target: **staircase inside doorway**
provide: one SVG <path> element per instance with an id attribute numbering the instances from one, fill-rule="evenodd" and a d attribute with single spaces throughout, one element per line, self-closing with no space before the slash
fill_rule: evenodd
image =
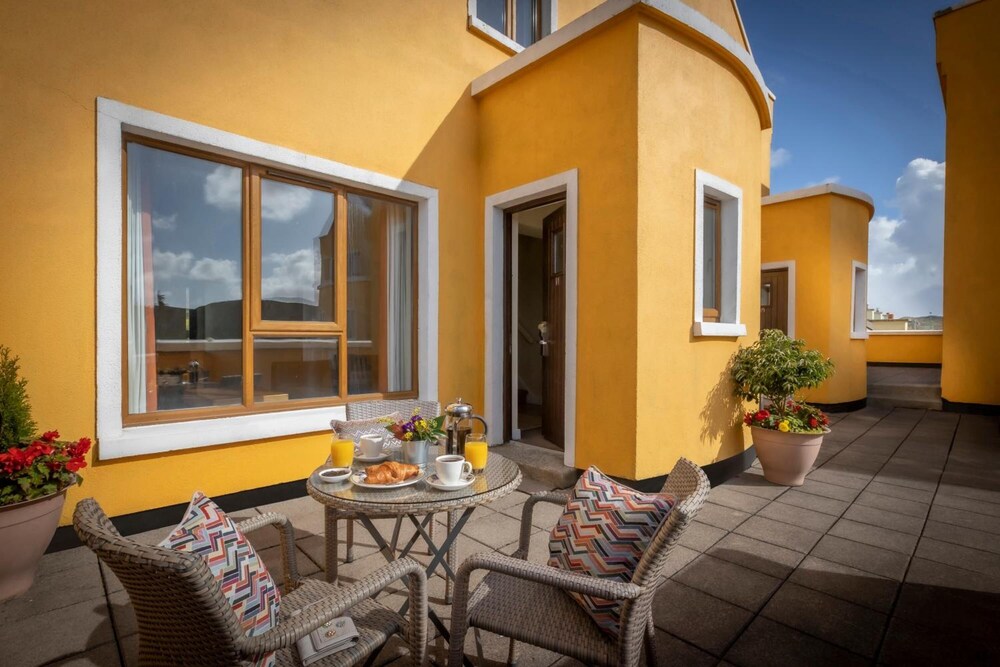
<path id="1" fill-rule="evenodd" d="M 942 410 L 941 393 L 941 367 L 893 366 L 868 366 L 867 371 L 867 405 L 875 407 L 898 407 Z"/>

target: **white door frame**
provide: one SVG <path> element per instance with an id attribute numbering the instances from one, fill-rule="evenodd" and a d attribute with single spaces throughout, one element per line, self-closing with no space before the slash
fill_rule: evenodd
<path id="1" fill-rule="evenodd" d="M 504 301 L 503 296 L 504 282 L 507 278 L 504 269 L 504 216 L 507 209 L 551 195 L 564 194 L 566 199 L 565 316 L 564 439 L 564 464 L 575 468 L 576 364 L 577 335 L 578 197 L 578 174 L 576 168 L 561 173 L 488 196 L 485 201 L 485 363 L 485 417 L 488 423 L 499 425 L 491 430 L 490 443 L 498 444 L 503 436 Z M 516 378 L 511 378 L 513 388 L 516 389 Z M 516 411 L 516 401 L 511 407 Z"/>
<path id="2" fill-rule="evenodd" d="M 761 272 L 768 270 L 787 269 L 788 280 L 787 303 L 788 333 L 789 338 L 795 338 L 796 324 L 796 311 L 795 307 L 796 301 L 796 270 L 795 268 L 796 262 L 793 260 L 762 263 L 760 268 Z"/>

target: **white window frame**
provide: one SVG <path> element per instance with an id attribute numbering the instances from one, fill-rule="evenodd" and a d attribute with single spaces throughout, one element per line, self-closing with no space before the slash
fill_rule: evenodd
<path id="1" fill-rule="evenodd" d="M 527 47 L 520 44 L 495 28 L 478 18 L 477 5 L 477 0 L 467 0 L 468 12 L 468 26 L 469 30 L 486 38 L 515 53 L 519 53 Z M 557 29 L 558 9 L 558 0 L 549 0 L 550 4 L 549 8 L 551 29 L 550 34 Z"/>
<path id="2" fill-rule="evenodd" d="M 345 406 L 315 408 L 125 427 L 122 418 L 122 327 L 123 323 L 122 302 L 122 133 L 127 132 L 299 173 L 333 180 L 339 183 L 416 202 L 418 209 L 418 383 L 421 400 L 437 400 L 438 370 L 438 191 L 433 188 L 284 148 L 103 98 L 97 98 L 97 414 L 98 457 L 103 460 L 326 431 L 332 418 L 345 418 Z"/>
<path id="3" fill-rule="evenodd" d="M 743 194 L 741 188 L 707 172 L 696 168 L 695 175 L 694 311 L 693 335 L 700 337 L 738 337 L 747 335 L 746 325 L 741 321 L 742 235 L 742 212 Z M 720 201 L 721 227 L 722 231 L 720 264 L 721 296 L 718 322 L 704 322 L 704 278 L 703 274 L 704 254 L 704 201 L 707 196 Z"/>
<path id="4" fill-rule="evenodd" d="M 788 282 L 787 299 L 788 335 L 791 338 L 795 338 L 796 324 L 796 264 L 795 260 L 762 263 L 760 268 L 761 272 L 769 270 L 787 269 Z"/>
<path id="5" fill-rule="evenodd" d="M 853 259 L 851 273 L 851 300 L 850 339 L 868 339 L 867 322 L 867 264 Z M 859 270 L 863 273 L 863 283 L 860 287 L 862 291 L 859 298 L 857 279 Z M 859 322 L 862 329 L 858 330 Z"/>

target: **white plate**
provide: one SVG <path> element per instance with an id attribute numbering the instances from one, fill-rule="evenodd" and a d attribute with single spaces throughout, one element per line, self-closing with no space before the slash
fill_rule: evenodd
<path id="1" fill-rule="evenodd" d="M 334 484 L 342 482 L 348 479 L 352 472 L 351 468 L 325 468 L 314 473 L 313 477 L 316 482 Z M 321 473 L 334 470 L 343 471 L 341 474 L 326 476 L 319 474 Z"/>
<path id="2" fill-rule="evenodd" d="M 398 483 L 392 484 L 373 484 L 365 482 L 365 475 L 363 471 L 351 473 L 349 478 L 352 484 L 361 488 L 378 489 L 393 489 L 405 487 L 414 484 L 423 478 L 423 474 L 419 474 L 415 476 Z"/>
<path id="3" fill-rule="evenodd" d="M 355 461 L 363 463 L 375 463 L 380 462 L 386 460 L 391 456 L 391 452 L 383 451 L 382 453 L 374 457 L 370 457 L 364 456 L 360 454 L 355 453 Z"/>
<path id="4" fill-rule="evenodd" d="M 441 481 L 437 474 L 434 473 L 425 478 L 426 483 L 433 488 L 445 491 L 452 491 L 465 488 L 472 484 L 475 480 L 475 474 L 466 474 L 462 480 L 456 484 L 452 485 L 448 485 Z"/>

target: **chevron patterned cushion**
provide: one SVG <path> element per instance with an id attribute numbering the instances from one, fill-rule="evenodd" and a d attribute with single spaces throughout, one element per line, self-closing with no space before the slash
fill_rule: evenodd
<path id="1" fill-rule="evenodd" d="M 549 546 L 549 566 L 624 582 L 630 582 L 642 555 L 654 534 L 673 508 L 676 499 L 670 495 L 641 493 L 613 480 L 592 466 L 579 479 L 562 515 L 551 532 Z M 602 630 L 614 636 L 618 634 L 622 603 L 575 593 L 569 593 L 588 613 Z"/>
<path id="2" fill-rule="evenodd" d="M 247 636 L 257 636 L 277 625 L 280 594 L 264 563 L 233 521 L 209 498 L 196 491 L 182 521 L 160 545 L 171 549 L 202 555 L 207 561 L 210 569 L 232 607 Z M 261 657 L 255 664 L 261 667 L 269 667 L 275 663 L 275 655 L 271 653 Z"/>

